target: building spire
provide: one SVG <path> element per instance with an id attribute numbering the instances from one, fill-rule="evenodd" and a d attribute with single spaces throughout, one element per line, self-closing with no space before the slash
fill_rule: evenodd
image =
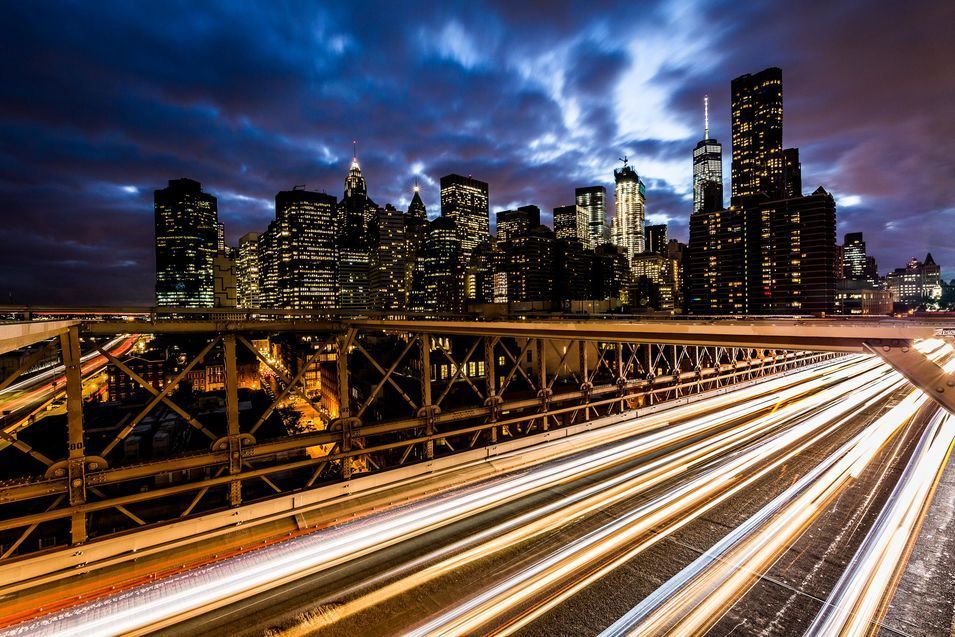
<path id="1" fill-rule="evenodd" d="M 353 140 L 353 156 L 352 167 L 357 167 L 358 165 L 357 154 L 357 140 Z"/>
<path id="2" fill-rule="evenodd" d="M 414 193 L 418 193 L 420 189 L 419 186 L 417 177 L 416 176 L 414 180 L 413 191 Z"/>
<path id="3" fill-rule="evenodd" d="M 708 107 L 708 95 L 704 95 L 704 139 L 709 139 L 709 130 Z"/>

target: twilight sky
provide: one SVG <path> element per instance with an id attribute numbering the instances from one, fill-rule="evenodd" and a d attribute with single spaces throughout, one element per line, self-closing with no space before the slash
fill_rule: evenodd
<path id="1" fill-rule="evenodd" d="M 800 147 L 806 193 L 823 184 L 838 201 L 839 233 L 862 230 L 882 273 L 930 250 L 948 278 L 955 277 L 955 36 L 955 3 L 923 0 L 759 2 L 648 1 L 556 3 L 515 0 L 419 3 L 399 2 L 60 2 L 4 0 L 0 39 L 0 303 L 151 304 L 153 292 L 153 190 L 180 176 L 192 177 L 217 197 L 230 244 L 248 230 L 264 230 L 273 215 L 274 193 L 299 183 L 340 196 L 354 138 L 359 141 L 359 159 L 375 202 L 406 207 L 416 176 L 432 217 L 439 211 L 437 180 L 452 171 L 489 181 L 492 211 L 534 202 L 547 211 L 573 201 L 574 186 L 611 182 L 616 159 L 626 153 L 647 183 L 649 220 L 669 223 L 671 236 L 684 240 L 691 203 L 691 150 L 702 134 L 702 95 L 711 95 L 711 133 L 724 144 L 724 175 L 729 176 L 729 87 L 732 77 L 775 65 L 784 69 L 785 145 Z"/>

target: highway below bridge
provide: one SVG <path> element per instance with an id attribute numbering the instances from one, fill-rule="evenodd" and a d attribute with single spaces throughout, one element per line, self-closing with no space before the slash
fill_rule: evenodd
<path id="1" fill-rule="evenodd" d="M 164 575 L 124 583 L 117 567 L 18 591 L 0 601 L 11 621 L 3 635 L 185 634 L 196 635 L 445 635 L 872 634 L 905 635 L 948 634 L 955 600 L 949 597 L 928 612 L 913 599 L 896 600 L 898 587 L 914 577 L 905 559 L 920 535 L 938 525 L 928 505 L 944 473 L 955 432 L 955 419 L 876 358 L 852 356 L 817 364 L 787 375 L 636 418 L 623 417 L 587 432 L 500 455 L 490 476 L 480 463 L 469 463 L 340 503 L 338 516 L 292 536 L 231 554 L 225 539 L 219 556 L 201 558 L 202 548 L 153 555 L 142 566 Z M 929 341 L 920 347 L 951 371 L 950 347 Z M 950 579 L 951 557 L 917 574 L 921 578 Z M 41 609 L 72 593 L 70 602 L 48 614 Z"/>

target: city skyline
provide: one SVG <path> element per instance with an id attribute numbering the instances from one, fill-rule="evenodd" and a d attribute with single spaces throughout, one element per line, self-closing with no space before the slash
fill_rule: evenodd
<path id="1" fill-rule="evenodd" d="M 551 209 L 574 203 L 574 188 L 604 184 L 610 191 L 617 157 L 627 154 L 647 184 L 647 221 L 668 224 L 670 236 L 684 241 L 693 204 L 691 151 L 703 133 L 702 95 L 710 94 L 710 134 L 724 143 L 724 191 L 729 194 L 729 79 L 775 64 L 785 69 L 786 146 L 799 145 L 806 184 L 823 185 L 839 205 L 839 233 L 862 231 L 883 273 L 931 251 L 947 279 L 955 277 L 955 246 L 944 230 L 951 227 L 953 209 L 944 178 L 953 163 L 926 135 L 946 136 L 952 125 L 931 107 L 954 83 L 935 57 L 920 59 L 922 77 L 912 80 L 887 44 L 867 43 L 834 65 L 825 60 L 825 49 L 797 48 L 795 25 L 820 16 L 847 38 L 882 19 L 861 9 L 807 11 L 803 18 L 775 9 L 793 23 L 783 30 L 762 8 L 735 14 L 736 23 L 711 5 L 653 6 L 640 18 L 615 15 L 612 22 L 593 16 L 575 21 L 573 14 L 537 21 L 528 7 L 516 14 L 492 5 L 472 13 L 450 6 L 441 10 L 408 9 L 401 36 L 387 45 L 379 35 L 390 17 L 385 7 L 360 30 L 340 12 L 304 9 L 301 16 L 251 7 L 243 19 L 217 8 L 207 9 L 206 20 L 169 9 L 152 17 L 117 6 L 104 25 L 81 23 L 82 36 L 58 31 L 72 12 L 53 4 L 41 30 L 37 17 L 12 7 L 19 33 L 0 121 L 7 131 L 0 201 L 7 223 L 0 233 L 0 295 L 20 302 L 146 302 L 152 295 L 152 193 L 171 179 L 188 176 L 218 198 L 220 220 L 225 223 L 230 246 L 248 231 L 262 232 L 273 218 L 275 193 L 303 184 L 337 197 L 357 137 L 364 176 L 372 199 L 406 210 L 414 178 L 432 218 L 440 211 L 438 179 L 454 172 L 490 183 L 490 213 L 539 204 L 549 225 Z M 684 45 L 696 36 L 696 60 L 654 60 L 645 42 L 668 35 Z M 879 100 L 863 85 L 869 67 L 884 61 L 883 72 L 899 83 Z M 80 39 L 85 43 L 98 38 L 128 53 L 123 61 L 93 45 L 68 60 L 61 54 Z M 731 49 L 734 30 L 765 19 L 766 33 Z M 50 63 L 31 75 L 25 61 L 42 49 Z M 362 70 L 410 90 L 380 82 L 373 86 L 346 72 Z M 174 70 L 198 55 L 195 77 L 176 77 Z M 942 43 L 927 32 L 915 48 L 941 52 Z M 198 35 L 224 39 L 217 55 Z M 910 27 L 919 33 L 940 22 L 920 19 Z M 290 88 L 294 105 L 269 93 Z M 779 36 L 773 51 L 758 45 L 771 35 Z M 543 54 L 532 46 L 547 38 L 553 41 Z M 289 21 L 302 23 L 275 41 Z M 174 12 L 183 19 L 182 29 L 171 29 Z M 299 61 L 309 59 L 315 65 L 303 72 Z M 488 34 L 489 47 L 472 46 Z"/>

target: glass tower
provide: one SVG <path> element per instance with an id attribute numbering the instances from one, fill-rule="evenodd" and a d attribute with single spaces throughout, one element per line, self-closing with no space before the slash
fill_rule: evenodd
<path id="1" fill-rule="evenodd" d="M 188 307 L 213 307 L 215 298 L 214 289 L 214 260 L 218 252 L 219 234 L 216 197 L 202 191 L 199 181 L 184 179 L 169 180 L 167 188 L 154 191 L 156 266 L 155 298 L 157 306 Z"/>

